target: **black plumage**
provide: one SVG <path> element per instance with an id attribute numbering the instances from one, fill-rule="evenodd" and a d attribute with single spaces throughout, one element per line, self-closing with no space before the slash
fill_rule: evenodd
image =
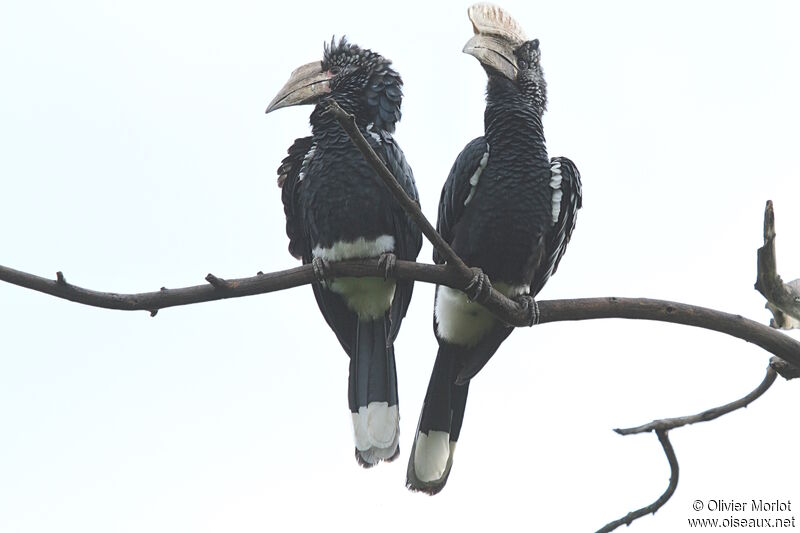
<path id="1" fill-rule="evenodd" d="M 574 164 L 567 158 L 548 158 L 541 119 L 546 105 L 546 86 L 539 61 L 540 53 L 538 39 L 498 50 L 514 63 L 514 77 L 498 70 L 484 57 L 475 53 L 487 71 L 488 81 L 485 115 L 485 135 L 472 140 L 457 157 L 441 193 L 437 229 L 467 265 L 481 268 L 496 288 L 510 297 L 525 298 L 535 296 L 558 267 L 575 224 L 575 215 L 581 204 L 580 176 Z M 410 458 L 407 482 L 410 489 L 436 493 L 444 487 L 451 468 L 453 451 L 461 430 L 470 379 L 480 370 L 511 332 L 511 327 L 497 320 L 478 304 L 468 302 L 464 294 L 439 285 L 436 293 L 434 327 L 439 349 L 421 414 L 413 452 Z M 434 251 L 434 261 L 442 264 L 445 260 Z M 499 40 L 495 38 L 489 44 L 494 47 Z"/>
<path id="2" fill-rule="evenodd" d="M 298 68 L 267 110 L 302 103 L 316 104 L 310 118 L 313 135 L 296 140 L 278 169 L 290 252 L 305 263 L 331 261 L 393 254 L 400 259 L 415 260 L 421 247 L 421 233 L 409 219 L 337 122 L 326 110 L 326 102 L 331 98 L 355 117 L 358 127 L 407 193 L 419 201 L 412 171 L 392 134 L 401 115 L 402 80 L 389 61 L 376 53 L 349 43 L 344 38 L 325 46 L 323 61 Z M 372 278 L 356 279 L 342 278 L 314 285 L 314 293 L 322 314 L 351 360 L 348 401 L 353 416 L 357 458 L 364 467 L 396 457 L 398 450 L 398 398 L 393 344 L 412 296 L 413 282 Z"/>

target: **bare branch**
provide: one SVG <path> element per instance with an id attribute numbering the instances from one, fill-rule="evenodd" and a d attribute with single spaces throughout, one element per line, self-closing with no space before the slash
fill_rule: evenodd
<path id="1" fill-rule="evenodd" d="M 635 520 L 653 512 L 653 514 L 667 502 L 676 490 L 678 481 L 678 462 L 667 435 L 669 430 L 691 424 L 713 420 L 737 409 L 745 407 L 765 393 L 775 381 L 778 375 L 771 361 L 763 381 L 751 392 L 742 398 L 719 407 L 712 408 L 695 415 L 656 420 L 647 424 L 631 428 L 613 430 L 621 435 L 628 435 L 655 431 L 669 461 L 672 473 L 667 490 L 654 503 L 635 511 L 629 513 L 624 517 L 608 524 L 597 532 L 610 532 L 624 524 L 629 525 Z"/>
<path id="2" fill-rule="evenodd" d="M 657 429 L 656 434 L 670 465 L 671 473 L 668 486 L 664 493 L 655 501 L 651 504 L 635 511 L 630 512 L 624 517 L 608 524 L 596 532 L 598 533 L 607 533 L 612 531 L 624 524 L 628 526 L 635 520 L 649 514 L 653 514 L 665 504 L 671 497 L 674 493 L 677 487 L 679 476 L 679 466 L 676 455 L 667 434 L 667 430 Z"/>
<path id="3" fill-rule="evenodd" d="M 721 406 L 709 409 L 695 415 L 655 420 L 647 424 L 631 428 L 613 430 L 621 435 L 628 435 L 653 431 L 664 431 L 695 423 L 710 421 L 733 411 L 747 406 L 766 392 L 777 378 L 777 373 L 771 363 L 767 368 L 766 375 L 761 383 L 752 391 L 745 396 L 737 400 Z"/>
<path id="4" fill-rule="evenodd" d="M 772 201 L 768 200 L 766 204 L 764 216 L 764 244 L 757 252 L 757 279 L 754 287 L 767 299 L 766 307 L 775 315 L 771 325 L 776 328 L 785 329 L 793 329 L 800 326 L 800 279 L 785 284 L 777 271 L 775 240 L 776 236 L 774 211 Z"/>
<path id="5" fill-rule="evenodd" d="M 800 368 L 800 343 L 789 336 L 744 317 L 706 308 L 676 302 L 639 298 L 602 297 L 581 299 L 538 301 L 539 323 L 607 318 L 641 319 L 668 322 L 713 330 L 733 336 L 755 344 L 795 366 Z M 315 278 L 311 264 L 295 268 L 243 278 L 225 280 L 224 290 L 209 284 L 134 294 L 122 294 L 95 291 L 0 266 L 0 280 L 82 304 L 118 310 L 145 310 L 151 313 L 164 308 L 272 292 L 314 283 Z M 393 274 L 396 279 L 405 279 L 438 284 L 461 290 L 465 290 L 464 279 L 448 265 L 432 265 L 398 260 Z M 500 319 L 513 326 L 526 326 L 530 324 L 530 310 L 493 290 L 481 304 Z M 329 263 L 331 277 L 384 277 L 385 270 L 376 259 Z"/>
<path id="6" fill-rule="evenodd" d="M 222 279 L 210 273 L 206 278 L 207 284 L 178 288 L 161 287 L 159 291 L 129 294 L 95 291 L 64 282 L 45 278 L 0 265 L 0 280 L 60 298 L 87 305 L 111 309 L 132 311 L 141 310 L 151 311 L 165 308 L 273 292 L 309 284 L 316 281 L 311 264 L 271 273 L 259 272 L 256 276 L 236 279 Z M 394 272 L 395 277 L 448 285 L 459 288 L 449 266 L 428 265 L 398 260 Z M 383 277 L 386 269 L 378 264 L 378 260 L 357 260 L 329 264 L 330 274 L 334 277 Z M 498 313 L 513 320 L 516 304 L 501 295 L 494 307 Z"/>
<path id="7" fill-rule="evenodd" d="M 745 396 L 737 400 L 721 406 L 709 409 L 695 415 L 655 420 L 647 424 L 630 428 L 613 430 L 621 435 L 628 435 L 655 431 L 669 460 L 672 471 L 669 486 L 663 495 L 651 505 L 630 513 L 624 517 L 605 526 L 599 532 L 610 532 L 624 524 L 629 525 L 635 520 L 657 510 L 667 502 L 676 489 L 678 480 L 678 463 L 667 436 L 669 430 L 691 424 L 713 420 L 733 411 L 747 406 L 766 392 L 775 381 L 779 372 L 786 380 L 800 377 L 800 369 L 793 358 L 787 361 L 776 356 L 771 359 L 764 378 L 756 388 Z M 771 325 L 776 328 L 792 329 L 800 318 L 800 279 L 785 285 L 777 273 L 775 247 L 775 229 L 773 205 L 771 201 L 767 201 L 764 217 L 764 244 L 758 251 L 758 272 L 755 287 L 768 301 L 766 307 L 772 311 L 774 315 Z"/>

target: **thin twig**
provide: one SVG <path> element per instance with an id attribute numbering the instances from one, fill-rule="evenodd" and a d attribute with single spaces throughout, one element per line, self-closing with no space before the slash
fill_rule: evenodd
<path id="1" fill-rule="evenodd" d="M 766 392 L 777 378 L 777 371 L 769 364 L 763 381 L 756 388 L 745 396 L 737 400 L 721 406 L 708 409 L 700 413 L 694 415 L 655 420 L 649 423 L 636 427 L 621 429 L 614 429 L 614 431 L 621 435 L 628 435 L 642 433 L 651 431 L 668 430 L 691 424 L 713 420 L 721 416 L 736 410 L 747 406 Z"/>
<path id="2" fill-rule="evenodd" d="M 676 455 L 669 439 L 667 430 L 657 429 L 656 432 L 658 439 L 661 444 L 670 466 L 671 472 L 668 486 L 664 493 L 655 501 L 649 505 L 635 511 L 632 511 L 622 518 L 612 522 L 597 531 L 597 533 L 607 533 L 612 531 L 623 525 L 629 526 L 635 520 L 649 514 L 655 514 L 673 495 L 677 487 L 679 476 L 679 466 Z"/>
<path id="3" fill-rule="evenodd" d="M 604 297 L 566 300 L 546 300 L 538 302 L 539 323 L 610 318 L 640 319 L 667 322 L 703 328 L 721 332 L 750 342 L 800 368 L 800 343 L 787 335 L 744 317 L 706 308 L 676 302 L 639 298 Z M 311 264 L 294 268 L 245 278 L 226 280 L 230 287 L 222 291 L 209 284 L 134 294 L 123 294 L 94 291 L 71 284 L 60 284 L 56 281 L 0 266 L 0 280 L 82 304 L 98 307 L 121 310 L 144 310 L 151 312 L 164 308 L 272 292 L 314 283 L 315 279 Z M 464 288 L 463 279 L 446 265 L 433 265 L 397 260 L 393 278 L 440 284 L 460 290 Z M 491 296 L 482 304 L 500 319 L 511 325 L 524 327 L 529 319 L 527 310 L 493 290 Z M 384 277 L 385 271 L 375 259 L 329 263 L 331 277 Z"/>

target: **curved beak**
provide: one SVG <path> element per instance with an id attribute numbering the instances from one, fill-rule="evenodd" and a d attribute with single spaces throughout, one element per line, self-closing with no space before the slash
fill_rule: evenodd
<path id="1" fill-rule="evenodd" d="M 330 79 L 334 76 L 328 71 L 323 71 L 321 62 L 317 61 L 302 66 L 293 71 L 289 79 L 266 108 L 266 113 L 282 108 L 291 106 L 316 103 L 324 94 L 330 93 Z"/>
<path id="2" fill-rule="evenodd" d="M 514 44 L 499 36 L 483 34 L 476 34 L 467 42 L 462 51 L 475 57 L 485 67 L 489 67 L 498 72 L 510 80 L 515 81 L 517 76 L 518 69 L 514 52 Z"/>

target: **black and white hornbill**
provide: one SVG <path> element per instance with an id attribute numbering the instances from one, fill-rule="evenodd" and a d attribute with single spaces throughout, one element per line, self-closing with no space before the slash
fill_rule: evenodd
<path id="1" fill-rule="evenodd" d="M 402 80 L 389 61 L 378 54 L 342 40 L 325 45 L 323 60 L 299 67 L 269 105 L 266 112 L 293 105 L 315 104 L 310 120 L 313 135 L 295 140 L 278 170 L 291 255 L 314 265 L 322 281 L 314 286 L 314 294 L 322 314 L 350 358 L 348 394 L 355 438 L 356 459 L 365 468 L 398 456 L 399 420 L 394 344 L 412 295 L 413 282 L 379 278 L 348 278 L 326 279 L 324 272 L 327 262 L 358 258 L 379 258 L 389 269 L 396 258 L 415 261 L 421 246 L 421 232 L 407 216 L 331 114 L 326 113 L 326 102 L 331 99 L 355 117 L 358 127 L 409 195 L 419 201 L 412 171 L 392 134 L 401 116 Z"/>
<path id="2" fill-rule="evenodd" d="M 477 4 L 468 10 L 476 33 L 463 50 L 478 59 L 488 75 L 484 135 L 468 143 L 455 161 L 441 193 L 437 229 L 467 265 L 480 268 L 491 280 L 494 288 L 512 298 L 525 300 L 528 305 L 556 270 L 574 228 L 577 209 L 581 208 L 581 185 L 578 170 L 568 158 L 548 158 L 541 120 L 546 106 L 546 84 L 541 70 L 539 40 L 526 41 L 519 26 L 498 7 Z M 436 494 L 444 487 L 450 472 L 455 446 L 461 430 L 470 379 L 484 366 L 514 328 L 502 323 L 477 303 L 471 303 L 463 292 L 437 285 L 434 309 L 434 329 L 439 345 L 407 470 L 407 484 L 410 489 Z M 441 264 L 445 260 L 434 251 L 434 261 Z"/>

